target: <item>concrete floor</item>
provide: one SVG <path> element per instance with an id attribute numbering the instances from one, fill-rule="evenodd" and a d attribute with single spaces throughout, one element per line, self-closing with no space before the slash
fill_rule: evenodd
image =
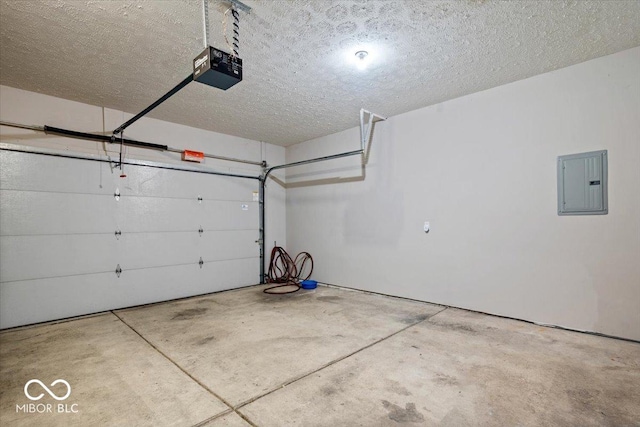
<path id="1" fill-rule="evenodd" d="M 0 332 L 0 425 L 86 426 L 91 425 L 208 426 L 298 426 L 495 425 L 640 426 L 640 344 L 532 325 L 527 323 L 423 303 L 328 287 L 282 296 L 263 295 L 261 286 L 119 311 L 54 324 Z M 59 377 L 71 385 L 71 395 L 64 401 L 55 400 L 37 383 L 27 389 L 32 397 L 44 392 L 42 400 L 30 401 L 23 390 L 30 379 L 39 379 L 57 396 L 65 395 L 65 385 L 48 386 Z M 16 407 L 31 403 L 51 406 L 52 412 L 28 413 Z"/>

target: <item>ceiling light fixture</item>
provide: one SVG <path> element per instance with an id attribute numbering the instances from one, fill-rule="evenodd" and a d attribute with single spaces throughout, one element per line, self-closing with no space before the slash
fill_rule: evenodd
<path id="1" fill-rule="evenodd" d="M 363 61 L 368 55 L 368 52 L 364 50 L 361 50 L 357 52 L 356 51 L 355 55 L 357 58 Z"/>
<path id="2" fill-rule="evenodd" d="M 357 64 L 358 69 L 363 70 L 365 69 L 368 63 L 367 58 L 369 56 L 369 52 L 365 50 L 360 50 L 355 53 L 355 55 L 357 59 Z"/>

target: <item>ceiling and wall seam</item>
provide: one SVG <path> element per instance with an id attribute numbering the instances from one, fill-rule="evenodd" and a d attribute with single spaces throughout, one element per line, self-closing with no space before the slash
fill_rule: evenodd
<path id="1" fill-rule="evenodd" d="M 530 1 L 504 2 L 487 0 L 443 1 L 274 1 L 246 0 L 253 12 L 241 15 L 244 81 L 226 92 L 192 83 L 152 113 L 151 117 L 226 134 L 287 146 L 357 126 L 360 107 L 392 116 L 585 61 L 640 45 L 640 1 Z M 104 2 L 59 0 L 35 2 L 4 0 L 0 2 L 0 84 L 136 114 L 190 73 L 193 59 L 202 49 L 201 2 L 137 0 Z M 221 3 L 213 1 L 210 13 L 211 45 L 223 48 Z M 363 47 L 376 54 L 378 60 L 362 73 L 346 59 Z"/>

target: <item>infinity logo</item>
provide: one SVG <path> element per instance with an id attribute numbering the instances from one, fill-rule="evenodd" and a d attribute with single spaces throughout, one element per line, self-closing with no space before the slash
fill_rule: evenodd
<path id="1" fill-rule="evenodd" d="M 35 397 L 30 395 L 28 391 L 28 387 L 33 383 L 39 384 L 50 396 L 59 401 L 65 400 L 70 396 L 71 392 L 71 388 L 70 384 L 66 381 L 62 379 L 58 379 L 53 382 L 50 386 L 52 387 L 59 383 L 66 385 L 67 389 L 67 393 L 63 397 L 59 397 L 55 394 L 43 383 L 37 379 L 32 379 L 26 383 L 24 387 L 24 393 L 26 397 L 33 401 L 41 399 L 44 395 L 44 392 Z"/>

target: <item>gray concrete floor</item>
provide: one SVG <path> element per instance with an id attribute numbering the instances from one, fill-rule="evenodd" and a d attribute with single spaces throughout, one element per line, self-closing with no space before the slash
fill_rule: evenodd
<path id="1" fill-rule="evenodd" d="M 69 426 L 107 425 L 190 426 L 298 426 L 495 425 L 640 426 L 640 344 L 538 326 L 532 324 L 418 302 L 341 289 L 325 287 L 284 296 L 264 295 L 260 286 L 125 310 L 59 323 L 0 332 L 0 425 Z M 57 379 L 64 379 L 71 385 L 71 394 L 65 401 L 57 401 L 38 384 L 30 384 L 28 392 L 34 397 L 44 392 L 42 399 L 31 402 L 23 392 L 26 382 L 39 378 L 57 397 L 66 394 L 64 384 L 49 385 Z M 43 413 L 25 413 L 21 405 L 39 404 Z M 76 413 L 60 413 L 60 404 Z"/>

